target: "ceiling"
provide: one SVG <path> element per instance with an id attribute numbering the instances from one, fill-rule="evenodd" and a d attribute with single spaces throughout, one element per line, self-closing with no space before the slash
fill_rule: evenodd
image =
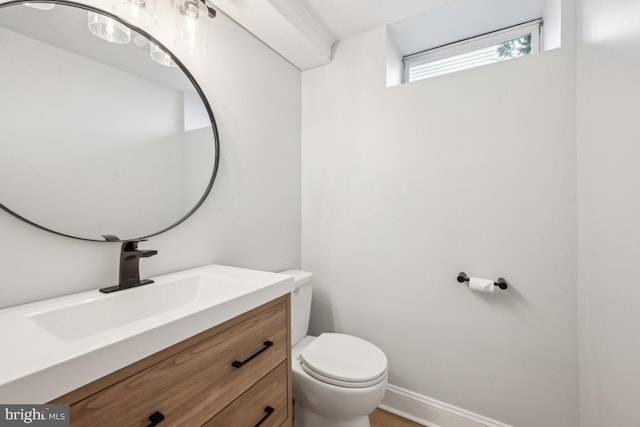
<path id="1" fill-rule="evenodd" d="M 543 17 L 550 1 L 553 5 L 560 0 L 252 0 L 250 8 L 257 9 L 260 4 L 273 8 L 275 16 L 286 17 L 285 21 L 266 20 L 264 11 L 253 14 L 260 17 L 252 22 L 243 21 L 249 7 L 242 10 L 237 5 L 246 2 L 235 0 L 213 0 L 221 6 L 226 2 L 236 5 L 235 9 L 225 8 L 236 20 L 299 68 L 303 70 L 326 64 L 331 61 L 331 47 L 338 41 L 386 25 L 399 53 L 406 55 L 512 26 Z M 299 45 L 294 49 L 286 49 L 285 42 L 290 44 L 296 39 Z M 260 30 L 261 25 L 274 30 L 270 33 Z M 308 42 L 305 47 L 302 41 Z"/>
<path id="2" fill-rule="evenodd" d="M 338 41 L 394 21 L 445 5 L 457 0 L 206 0 L 214 6 L 261 40 L 299 69 L 305 70 L 330 63 L 332 56 L 332 47 Z"/>
<path id="3" fill-rule="evenodd" d="M 367 31 L 381 25 L 389 23 L 453 1 L 454 0 L 300 0 L 331 33 L 339 40 Z"/>

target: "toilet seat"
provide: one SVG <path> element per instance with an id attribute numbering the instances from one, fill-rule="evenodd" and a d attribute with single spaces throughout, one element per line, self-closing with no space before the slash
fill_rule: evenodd
<path id="1" fill-rule="evenodd" d="M 324 333 L 302 350 L 299 356 L 302 368 L 307 374 L 320 381 L 337 386 L 349 388 L 363 388 L 372 386 L 381 382 L 386 378 L 387 370 L 387 359 L 384 353 L 376 346 L 362 339 L 350 335 L 333 333 Z"/>

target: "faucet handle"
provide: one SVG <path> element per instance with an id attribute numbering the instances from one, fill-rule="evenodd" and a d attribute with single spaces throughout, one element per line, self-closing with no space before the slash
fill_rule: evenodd
<path id="1" fill-rule="evenodd" d="M 156 250 L 137 250 L 139 257 L 144 257 L 144 258 L 153 256 L 158 254 L 158 251 Z"/>
<path id="2" fill-rule="evenodd" d="M 149 240 L 147 239 L 132 239 L 134 240 L 129 240 L 123 241 L 121 249 L 123 251 L 133 251 L 137 250 L 137 246 L 139 242 L 144 242 Z"/>

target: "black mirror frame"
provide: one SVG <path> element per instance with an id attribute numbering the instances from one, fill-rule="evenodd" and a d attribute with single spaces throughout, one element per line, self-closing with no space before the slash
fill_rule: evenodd
<path id="1" fill-rule="evenodd" d="M 204 104 L 212 126 L 215 148 L 215 152 L 214 165 L 211 178 L 204 193 L 195 206 L 180 219 L 172 224 L 154 233 L 140 236 L 114 239 L 115 236 L 105 236 L 105 240 L 92 239 L 75 236 L 50 229 L 33 222 L 27 219 L 0 203 L 0 208 L 15 217 L 37 228 L 57 235 L 79 240 L 94 242 L 121 242 L 129 240 L 136 240 L 147 239 L 167 231 L 179 225 L 192 215 L 203 203 L 210 193 L 218 171 L 219 161 L 219 135 L 215 119 L 210 105 L 202 89 L 193 76 L 180 60 L 176 56 L 173 52 L 145 31 L 131 24 L 119 17 L 111 13 L 95 7 L 84 4 L 66 0 L 38 0 L 38 3 L 47 3 L 72 7 L 98 13 L 108 17 L 142 35 L 166 52 L 185 75 L 194 87 Z M 22 0 L 13 0 L 0 5 L 0 9 L 10 6 L 17 5 L 21 5 L 26 2 Z"/>

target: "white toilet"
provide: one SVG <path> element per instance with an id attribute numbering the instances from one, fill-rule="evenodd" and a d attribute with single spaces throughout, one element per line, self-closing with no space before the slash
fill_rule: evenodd
<path id="1" fill-rule="evenodd" d="M 281 273 L 293 276 L 295 280 L 295 290 L 292 294 L 291 305 L 293 393 L 294 402 L 294 427 L 370 427 L 368 415 L 374 410 L 383 399 L 387 383 L 388 371 L 386 356 L 378 347 L 362 339 L 345 334 L 325 333 L 317 337 L 307 336 L 311 306 L 313 273 L 295 270 L 289 270 Z"/>

